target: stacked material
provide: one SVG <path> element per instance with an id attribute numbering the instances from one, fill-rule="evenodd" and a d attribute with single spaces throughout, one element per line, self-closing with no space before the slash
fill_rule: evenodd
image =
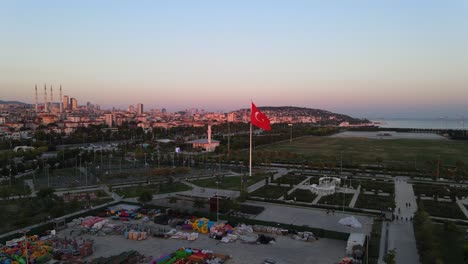
<path id="1" fill-rule="evenodd" d="M 49 261 L 52 257 L 53 248 L 50 241 L 46 240 L 38 240 L 38 236 L 33 236 L 28 238 L 24 237 L 16 240 L 16 242 L 10 243 L 9 242 L 9 246 L 5 246 L 0 249 L 0 263 L 4 264 L 14 263 L 18 263 L 23 264 L 28 262 L 43 263 Z"/>
<path id="2" fill-rule="evenodd" d="M 193 219 L 186 223 L 187 224 L 191 224 L 193 230 L 204 234 L 207 234 L 212 226 L 214 225 L 214 222 L 206 218 L 196 218 L 198 219 Z"/>
<path id="3" fill-rule="evenodd" d="M 124 221 L 128 221 L 134 219 L 139 219 L 143 217 L 143 214 L 138 212 L 138 210 L 111 210 L 107 212 L 109 213 L 107 214 L 111 216 L 111 219 Z"/>
<path id="4" fill-rule="evenodd" d="M 195 232 L 190 233 L 178 231 L 174 229 L 173 229 L 166 233 L 166 237 L 169 238 L 175 239 L 179 239 L 191 241 L 198 239 L 199 234 Z"/>
<path id="5" fill-rule="evenodd" d="M 104 218 L 98 217 L 87 217 L 81 221 L 81 225 L 82 227 L 86 227 L 90 228 L 94 226 L 96 224 L 105 220 Z"/>
<path id="6" fill-rule="evenodd" d="M 280 228 L 266 226 L 256 225 L 254 225 L 252 229 L 256 232 L 273 234 L 280 235 L 287 235 L 289 230 Z"/>
<path id="7" fill-rule="evenodd" d="M 238 235 L 234 234 L 232 234 L 236 231 L 234 229 L 231 225 L 222 223 L 221 224 L 217 224 L 213 225 L 210 229 L 210 237 L 219 240 L 221 240 L 221 242 L 227 243 L 236 241 L 238 239 Z"/>
<path id="8" fill-rule="evenodd" d="M 305 231 L 307 232 L 298 232 L 298 233 L 291 236 L 291 238 L 298 240 L 306 241 L 311 242 L 318 240 L 312 232 Z"/>
<path id="9" fill-rule="evenodd" d="M 124 237 L 127 239 L 134 240 L 138 240 L 138 241 L 142 240 L 146 240 L 148 235 L 147 232 L 131 231 L 125 231 L 124 233 Z"/>
<path id="10" fill-rule="evenodd" d="M 211 251 L 207 250 L 194 249 L 190 248 L 181 248 L 172 253 L 164 255 L 152 261 L 151 260 L 151 264 L 183 264 L 202 263 L 217 264 L 221 264 L 230 258 L 230 256 L 221 254 L 216 254 Z"/>
<path id="11" fill-rule="evenodd" d="M 133 264 L 137 263 L 144 262 L 148 263 L 145 260 L 145 256 L 141 255 L 136 251 L 131 250 L 133 251 L 122 252 L 121 254 L 108 257 L 103 257 L 95 259 L 90 262 L 93 264 L 100 264 L 119 263 Z"/>
<path id="12" fill-rule="evenodd" d="M 32 236 L 27 238 L 23 237 L 10 242 L 7 246 L 0 248 L 0 264 L 21 263 L 19 264 L 30 263 L 45 263 L 52 259 L 52 258 L 63 261 L 70 260 L 77 260 L 90 255 L 93 254 L 93 242 L 88 240 L 77 241 L 72 239 L 61 239 L 56 237 L 48 236 L 39 238 L 38 236 Z"/>

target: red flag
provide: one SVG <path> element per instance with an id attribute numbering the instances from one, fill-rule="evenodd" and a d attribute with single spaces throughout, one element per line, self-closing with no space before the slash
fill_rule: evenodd
<path id="1" fill-rule="evenodd" d="M 269 131 L 271 130 L 270 121 L 267 116 L 258 110 L 258 109 L 252 101 L 251 108 L 251 124 L 252 124 L 264 130 Z"/>

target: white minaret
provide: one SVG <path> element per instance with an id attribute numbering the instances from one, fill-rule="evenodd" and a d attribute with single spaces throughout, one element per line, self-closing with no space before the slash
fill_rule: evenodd
<path id="1" fill-rule="evenodd" d="M 44 89 L 44 112 L 48 112 L 48 108 L 47 97 L 47 89 L 45 84 Z"/>
<path id="2" fill-rule="evenodd" d="M 212 148 L 211 145 L 211 125 L 208 125 L 208 145 L 210 152 Z"/>
<path id="3" fill-rule="evenodd" d="M 50 91 L 50 98 L 49 107 L 49 111 L 52 111 L 53 99 L 53 89 L 51 84 Z"/>
<path id="4" fill-rule="evenodd" d="M 35 86 L 35 111 L 37 114 L 38 110 L 38 100 L 37 87 L 37 83 Z"/>
<path id="5" fill-rule="evenodd" d="M 62 91 L 62 87 L 60 84 L 59 93 L 59 97 L 60 113 L 64 112 L 63 111 L 63 104 Z"/>

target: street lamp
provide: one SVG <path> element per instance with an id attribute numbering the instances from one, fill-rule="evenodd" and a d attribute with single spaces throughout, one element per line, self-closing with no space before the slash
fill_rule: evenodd
<path id="1" fill-rule="evenodd" d="M 340 151 L 340 175 L 342 175 L 342 167 L 343 155 L 343 151 Z"/>
<path id="2" fill-rule="evenodd" d="M 290 143 L 292 143 L 292 129 L 293 125 L 294 124 L 290 123 L 288 125 L 290 128 Z"/>
<path id="3" fill-rule="evenodd" d="M 217 179 L 216 184 L 217 188 L 216 189 L 216 201 L 217 205 L 216 208 L 217 222 L 219 222 L 219 198 L 218 194 L 219 184 L 220 183 Z"/>
<path id="4" fill-rule="evenodd" d="M 25 243 L 26 259 L 26 264 L 29 264 L 28 248 L 28 243 L 27 232 L 29 232 L 29 230 L 24 230 L 20 233 L 23 233 L 25 239 Z"/>

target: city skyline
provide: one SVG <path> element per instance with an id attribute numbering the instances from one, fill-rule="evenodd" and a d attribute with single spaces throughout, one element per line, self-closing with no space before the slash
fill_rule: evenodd
<path id="1" fill-rule="evenodd" d="M 468 79 L 463 72 L 468 65 L 467 6 L 466 2 L 456 1 L 448 3 L 429 1 L 375 3 L 368 1 L 358 2 L 323 3 L 300 1 L 285 3 L 260 1 L 228 3 L 205 2 L 163 3 L 141 2 L 139 6 L 121 2 L 82 3 L 21 1 L 0 3 L 0 31 L 4 37 L 3 48 L 0 52 L 1 90 L 0 100 L 16 100 L 34 103 L 34 85 L 63 86 L 63 95 L 77 98 L 79 104 L 89 101 L 107 108 L 115 107 L 124 109 L 131 105 L 143 104 L 145 109 L 162 108 L 174 111 L 192 107 L 226 111 L 249 107 L 251 98 L 260 106 L 281 106 L 288 105 L 324 109 L 357 117 L 431 117 L 468 115 Z"/>

